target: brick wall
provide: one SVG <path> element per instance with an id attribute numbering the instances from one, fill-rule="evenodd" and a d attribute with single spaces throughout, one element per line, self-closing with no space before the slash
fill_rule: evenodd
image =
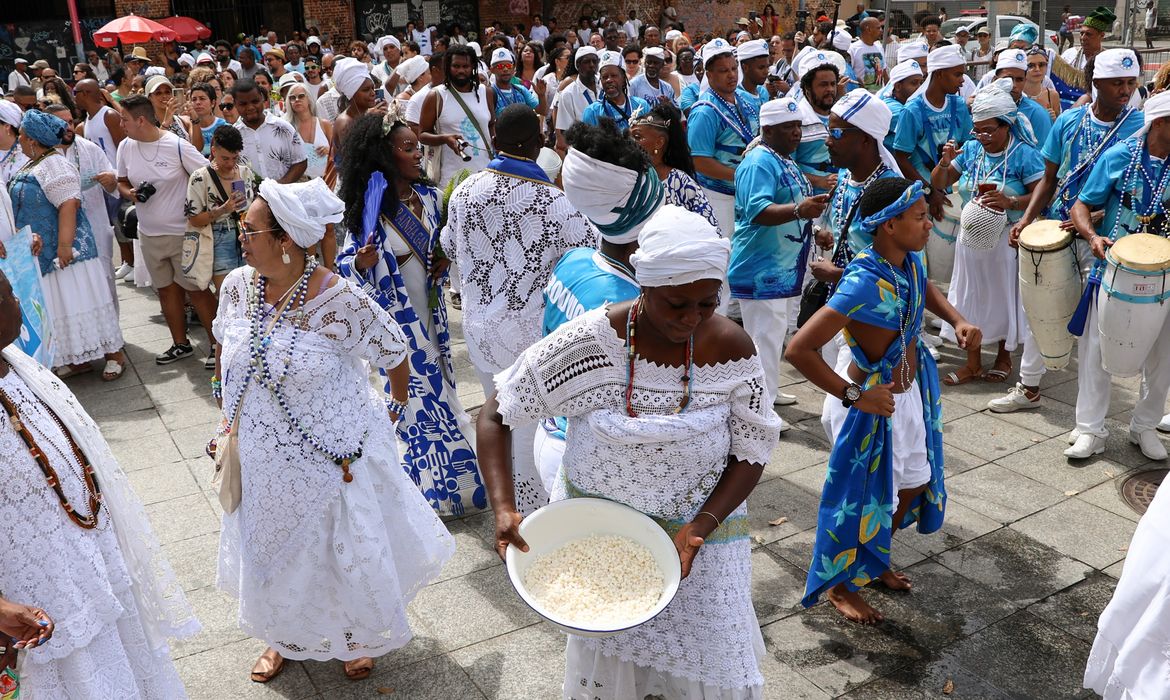
<path id="1" fill-rule="evenodd" d="M 114 6 L 115 16 L 120 17 L 133 13 L 134 14 L 152 19 L 157 19 L 171 15 L 169 0 L 114 0 Z M 162 55 L 162 45 L 158 42 L 151 41 L 141 45 L 152 59 Z M 118 45 L 123 54 L 128 54 L 134 47 L 126 45 Z"/>
<path id="2" fill-rule="evenodd" d="M 345 46 L 354 36 L 354 8 L 351 0 L 303 0 L 303 16 L 306 21 L 306 26 L 316 26 L 324 33 L 329 34 L 335 47 Z"/>

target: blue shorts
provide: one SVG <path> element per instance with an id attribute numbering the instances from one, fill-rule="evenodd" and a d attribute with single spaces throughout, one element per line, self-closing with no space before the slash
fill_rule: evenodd
<path id="1" fill-rule="evenodd" d="M 231 221 L 227 220 L 212 223 L 214 240 L 213 253 L 214 251 L 213 275 L 224 275 L 243 265 L 242 257 L 237 238 L 237 229 Z"/>

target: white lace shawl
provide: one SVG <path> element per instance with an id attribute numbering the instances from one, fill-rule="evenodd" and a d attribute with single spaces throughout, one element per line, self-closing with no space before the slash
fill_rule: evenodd
<path id="1" fill-rule="evenodd" d="M 11 344 L 0 353 L 32 391 L 57 415 L 92 465 L 102 492 L 102 517 L 110 518 L 125 563 L 132 580 L 131 586 L 143 627 L 153 648 L 164 648 L 167 638 L 189 637 L 199 632 L 200 626 L 168 562 L 164 559 L 142 504 L 134 492 L 94 421 L 90 418 L 71 391 L 50 371 Z"/>

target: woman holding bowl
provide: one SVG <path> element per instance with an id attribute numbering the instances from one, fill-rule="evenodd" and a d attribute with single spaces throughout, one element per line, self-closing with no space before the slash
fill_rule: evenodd
<path id="1" fill-rule="evenodd" d="M 750 551 L 745 501 L 760 477 L 779 436 L 780 422 L 764 399 L 763 371 L 752 341 L 742 329 L 716 312 L 728 264 L 730 245 L 703 216 L 667 204 L 650 218 L 640 236 L 640 249 L 630 258 L 642 293 L 637 299 L 596 309 L 570 321 L 524 352 L 513 366 L 494 377 L 497 391 L 484 405 L 478 420 L 478 455 L 495 514 L 497 551 L 502 557 L 509 544 L 528 549 L 517 530 L 522 518 L 516 508 L 509 455 L 511 430 L 554 416 L 568 417 L 565 459 L 551 500 L 588 496 L 617 500 L 652 517 L 675 539 L 684 578 L 673 601 L 654 620 L 604 639 L 569 635 L 564 697 L 761 698 L 763 681 L 757 661 L 765 649 L 751 602 Z"/>

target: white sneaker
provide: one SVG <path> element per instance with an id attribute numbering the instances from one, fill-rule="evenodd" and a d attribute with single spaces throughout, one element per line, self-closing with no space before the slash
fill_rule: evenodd
<path id="1" fill-rule="evenodd" d="M 1039 408 L 1041 404 L 1039 392 L 1034 399 L 1029 399 L 1025 387 L 1020 383 L 1016 383 L 1005 396 L 988 401 L 987 408 L 994 413 L 1007 413 L 1024 410 Z"/>
<path id="2" fill-rule="evenodd" d="M 1140 447 L 1143 454 L 1149 459 L 1158 461 L 1167 459 L 1167 450 L 1159 438 L 1154 430 L 1146 430 L 1138 433 L 1131 430 L 1129 438 L 1130 442 Z"/>
<path id="3" fill-rule="evenodd" d="M 133 274 L 134 267 L 124 262 L 120 266 L 114 273 L 114 280 L 121 280 Z"/>
<path id="4" fill-rule="evenodd" d="M 1162 420 L 1156 427 L 1159 432 L 1170 433 L 1170 414 L 1167 414 Z"/>
<path id="5" fill-rule="evenodd" d="M 1064 456 L 1073 459 L 1085 459 L 1104 452 L 1106 444 L 1105 439 L 1091 434 L 1081 434 L 1073 445 L 1064 451 Z"/>
<path id="6" fill-rule="evenodd" d="M 798 401 L 798 397 L 794 395 L 781 392 L 779 392 L 774 401 L 774 405 L 779 406 L 795 405 Z"/>

